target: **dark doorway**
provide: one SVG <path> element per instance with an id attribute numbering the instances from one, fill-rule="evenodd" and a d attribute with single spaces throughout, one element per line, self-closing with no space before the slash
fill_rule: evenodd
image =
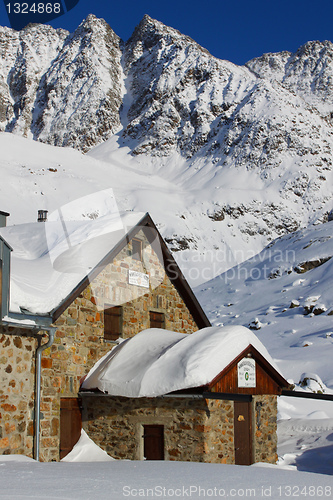
<path id="1" fill-rule="evenodd" d="M 250 465 L 253 463 L 252 426 L 251 409 L 252 407 L 251 402 L 235 401 L 234 404 L 234 433 L 235 455 L 235 465 Z"/>
<path id="2" fill-rule="evenodd" d="M 144 456 L 146 460 L 164 460 L 164 425 L 143 425 L 144 431 L 143 437 L 144 439 Z"/>
<path id="3" fill-rule="evenodd" d="M 80 403 L 79 398 L 61 398 L 60 403 L 60 459 L 64 458 L 73 448 L 79 439 L 81 434 L 82 422 Z"/>

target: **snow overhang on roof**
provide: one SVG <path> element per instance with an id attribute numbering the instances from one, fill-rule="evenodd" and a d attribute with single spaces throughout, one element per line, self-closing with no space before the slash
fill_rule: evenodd
<path id="1" fill-rule="evenodd" d="M 158 329 L 149 329 L 141 332 L 132 338 L 123 341 L 100 360 L 89 373 L 82 384 L 82 390 L 91 390 L 98 389 L 111 395 L 129 397 L 151 397 L 164 395 L 173 392 L 207 385 L 219 374 L 243 351 L 250 345 L 255 348 L 281 377 L 281 373 L 265 347 L 249 329 L 241 326 L 229 326 L 227 327 L 208 327 L 197 331 L 191 334 L 184 334 Z"/>
<path id="2" fill-rule="evenodd" d="M 130 212 L 116 212 L 91 220 L 73 220 L 65 221 L 59 217 L 53 220 L 51 215 L 47 223 L 33 223 L 1 228 L 0 232 L 13 247 L 10 290 L 10 313 L 44 318 L 49 316 L 54 322 L 60 315 L 91 282 L 104 267 L 125 247 L 129 240 L 143 229 L 165 269 L 166 273 L 174 284 L 190 311 L 199 328 L 211 325 L 194 294 L 172 256 L 149 214 Z M 145 262 L 148 273 L 151 263 Z"/>
<path id="3" fill-rule="evenodd" d="M 127 212 L 129 213 L 107 215 L 94 220 L 65 221 L 61 220 L 49 221 L 45 223 L 32 223 L 6 227 L 0 229 L 0 234 L 13 249 L 11 259 L 10 300 L 10 312 L 15 313 L 21 313 L 44 316 L 50 314 L 100 262 L 126 235 L 133 227 L 138 226 L 146 214 Z"/>

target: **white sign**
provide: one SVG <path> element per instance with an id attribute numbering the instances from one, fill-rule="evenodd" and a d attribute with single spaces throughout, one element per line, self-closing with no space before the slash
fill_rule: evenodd
<path id="1" fill-rule="evenodd" d="M 238 387 L 252 387 L 252 388 L 256 387 L 256 366 L 254 358 L 243 358 L 238 364 Z"/>
<path id="2" fill-rule="evenodd" d="M 150 275 L 139 272 L 133 270 L 129 270 L 129 284 L 138 286 L 146 288 L 149 288 L 149 276 Z"/>

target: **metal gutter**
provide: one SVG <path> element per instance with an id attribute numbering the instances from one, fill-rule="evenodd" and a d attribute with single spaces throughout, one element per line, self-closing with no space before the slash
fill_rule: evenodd
<path id="1" fill-rule="evenodd" d="M 202 396 L 206 399 L 224 400 L 237 401 L 251 402 L 252 400 L 252 395 L 248 394 L 229 393 L 209 392 L 203 392 Z"/>
<path id="2" fill-rule="evenodd" d="M 201 394 L 164 394 L 166 395 L 152 396 L 142 396 L 145 398 L 155 399 L 158 398 L 166 398 L 199 399 L 203 399 L 203 395 Z M 126 396 L 114 395 L 106 393 L 91 391 L 79 391 L 78 395 L 81 397 L 87 396 L 90 397 L 102 397 L 106 398 L 117 397 L 128 397 Z M 134 399 L 139 399 L 143 397 L 138 397 L 140 398 L 136 398 Z"/>
<path id="3" fill-rule="evenodd" d="M 329 394 L 313 393 L 298 391 L 286 390 L 282 390 L 281 396 L 285 396 L 292 397 L 304 398 L 322 400 L 328 400 L 333 401 L 333 394 Z"/>
<path id="4" fill-rule="evenodd" d="M 179 394 L 181 393 L 173 394 L 172 393 L 156 396 L 146 396 L 144 397 L 153 399 L 160 398 L 166 399 L 167 398 L 190 399 L 203 399 L 222 400 L 239 401 L 252 402 L 252 395 L 244 394 L 235 394 L 212 392 L 204 392 L 202 393 L 189 393 Z M 89 397 L 124 397 L 122 396 L 109 394 L 100 392 L 90 391 L 81 391 L 78 393 L 80 397 L 88 396 Z"/>
<path id="5" fill-rule="evenodd" d="M 16 313 L 10 312 L 0 320 L 0 324 L 11 327 L 33 330 L 39 331 L 43 330 L 47 330 L 52 324 L 52 318 L 48 315 L 43 316 L 26 313 Z"/>
<path id="6" fill-rule="evenodd" d="M 40 417 L 41 395 L 41 362 L 42 352 L 48 348 L 53 344 L 55 333 L 57 328 L 53 326 L 49 327 L 44 327 L 44 330 L 48 332 L 49 337 L 48 342 L 39 346 L 36 352 L 36 391 L 35 414 L 35 445 L 34 450 L 35 460 L 39 461 L 40 443 Z"/>

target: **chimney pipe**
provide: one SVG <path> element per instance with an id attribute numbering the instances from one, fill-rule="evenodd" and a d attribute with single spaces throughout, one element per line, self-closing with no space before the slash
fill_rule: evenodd
<path id="1" fill-rule="evenodd" d="M 45 222 L 47 221 L 47 217 L 48 211 L 46 210 L 38 210 L 38 217 L 37 221 L 40 222 Z"/>
<path id="2" fill-rule="evenodd" d="M 7 217 L 11 215 L 10 214 L 6 212 L 0 211 L 0 227 L 6 227 Z"/>

